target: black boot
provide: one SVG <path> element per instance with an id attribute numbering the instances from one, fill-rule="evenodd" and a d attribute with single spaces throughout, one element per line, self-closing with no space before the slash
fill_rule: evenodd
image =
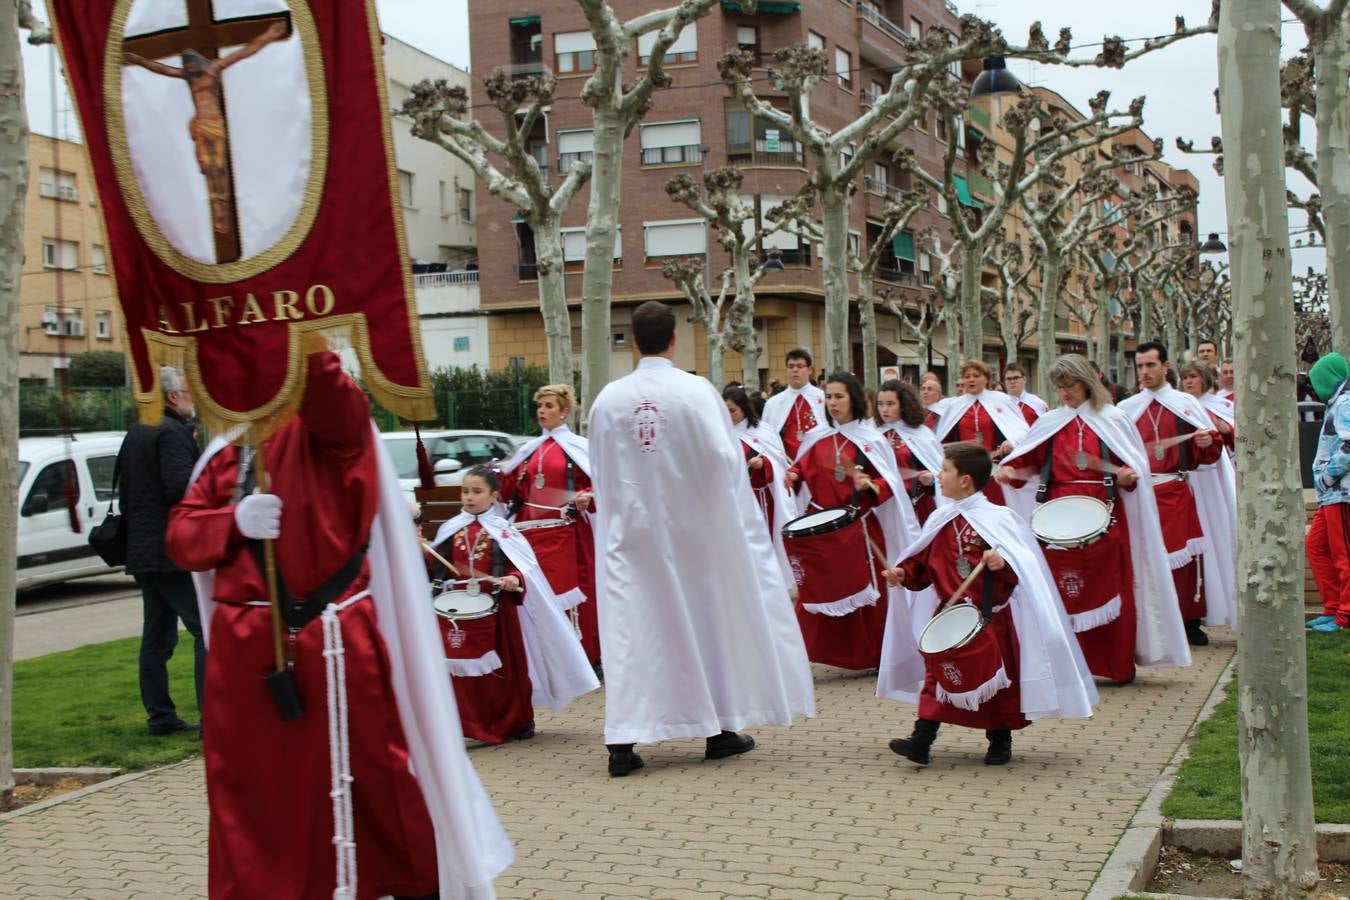
<path id="1" fill-rule="evenodd" d="M 930 749 L 937 735 L 939 722 L 920 718 L 916 720 L 911 736 L 907 738 L 892 739 L 889 743 L 890 749 L 895 753 L 921 766 L 930 764 Z"/>
<path id="2" fill-rule="evenodd" d="M 705 759 L 720 759 L 748 752 L 755 747 L 755 742 L 752 737 L 729 731 L 722 731 L 721 733 L 706 739 Z"/>
<path id="3" fill-rule="evenodd" d="M 986 765 L 1003 765 L 1009 763 L 1012 757 L 1012 736 L 1010 730 L 986 730 L 986 736 L 989 742 L 988 748 L 984 761 Z"/>
<path id="4" fill-rule="evenodd" d="M 512 740 L 519 741 L 525 741 L 534 738 L 536 733 L 535 724 L 532 722 L 524 728 L 513 737 Z"/>
<path id="5" fill-rule="evenodd" d="M 606 745 L 609 752 L 608 772 L 611 777 L 622 777 L 644 767 L 645 763 L 639 755 L 634 752 L 634 744 L 617 744 L 615 745 Z"/>
<path id="6" fill-rule="evenodd" d="M 1201 619 L 1193 619 L 1185 621 L 1185 627 L 1188 643 L 1192 646 L 1207 646 L 1209 642 L 1208 635 L 1201 629 Z"/>

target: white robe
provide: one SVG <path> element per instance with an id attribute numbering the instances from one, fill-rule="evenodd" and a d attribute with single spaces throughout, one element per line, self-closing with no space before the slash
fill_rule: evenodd
<path id="1" fill-rule="evenodd" d="M 770 535 L 783 575 L 785 584 L 791 591 L 795 583 L 782 539 L 782 525 L 799 515 L 800 506 L 797 498 L 786 488 L 784 477 L 791 464 L 777 434 L 761 426 L 750 427 L 747 418 L 734 425 L 734 430 L 742 443 L 765 458 L 771 467 L 773 475 L 766 489 L 772 501 L 775 520 L 772 524 Z"/>
<path id="2" fill-rule="evenodd" d="M 934 430 L 939 441 L 944 441 L 971 407 L 978 401 L 984 411 L 995 424 L 1006 440 L 1015 444 L 1025 436 L 1029 428 L 1016 400 L 1001 392 L 986 390 L 977 395 L 962 393 L 946 402 Z"/>
<path id="3" fill-rule="evenodd" d="M 1025 391 L 1021 394 L 1016 396 L 1008 395 L 1021 404 L 1030 407 L 1038 416 L 1043 415 L 1049 410 L 1049 405 L 1040 397 L 1028 391 Z"/>
<path id="4" fill-rule="evenodd" d="M 1202 559 L 1207 611 L 1204 624 L 1238 627 L 1236 592 L 1237 567 L 1236 562 L 1237 523 L 1235 474 L 1232 461 L 1226 453 L 1221 453 L 1218 462 L 1195 467 L 1189 478 L 1206 541 L 1206 549 Z M 1215 430 L 1205 407 L 1198 399 L 1167 385 L 1156 391 L 1143 390 L 1122 402 L 1119 407 L 1136 425 L 1153 399 L 1197 429 Z"/>
<path id="5" fill-rule="evenodd" d="M 500 544 L 506 556 L 524 577 L 525 595 L 519 620 L 532 688 L 532 704 L 560 712 L 576 697 L 598 688 L 599 682 L 556 596 L 539 565 L 529 542 L 515 527 L 497 514 L 488 513 L 478 517 L 463 511 L 457 517 L 441 524 L 433 544 L 440 545 L 477 518 L 493 540 Z"/>
<path id="6" fill-rule="evenodd" d="M 796 715 L 814 716 L 814 691 L 806 651 L 766 527 L 753 499 L 741 448 L 720 394 L 704 379 L 675 369 L 667 358 L 644 357 L 634 372 L 606 386 L 594 402 L 589 421 L 595 489 L 604 500 L 596 513 L 598 615 L 606 678 L 606 744 L 622 744 L 705 737 L 760 724 L 789 725 Z"/>
<path id="7" fill-rule="evenodd" d="M 827 417 L 824 402 L 824 391 L 820 388 L 809 383 L 800 389 L 789 387 L 767 399 L 761 417 L 760 427 L 780 437 L 784 427 L 789 423 L 789 419 L 799 397 L 805 398 L 809 405 L 817 425 L 803 434 L 803 439 L 817 430 L 826 428 Z"/>
<path id="8" fill-rule="evenodd" d="M 903 439 L 918 460 L 934 475 L 935 501 L 938 506 L 944 505 L 949 501 L 941 491 L 936 489 L 936 477 L 942 468 L 944 457 L 943 448 L 932 430 L 923 425 L 912 427 L 900 421 L 884 424 L 879 430 L 884 434 L 888 431 L 893 431 Z"/>
<path id="9" fill-rule="evenodd" d="M 1152 482 L 1148 475 L 1147 455 L 1137 428 L 1121 411 L 1109 404 L 1097 412 L 1085 403 L 1076 408 L 1062 406 L 1037 419 L 1026 436 L 1005 460 L 1005 464 L 1018 468 L 1016 460 L 1058 434 L 1068 434 L 1067 428 L 1080 417 L 1112 452 L 1140 476 L 1133 490 L 1118 489 L 1118 499 L 1125 507 L 1129 529 L 1136 616 L 1135 662 L 1141 666 L 1188 666 L 1192 661 L 1175 591 L 1175 585 L 1160 531 L 1155 525 L 1159 518 Z M 1039 471 L 1028 480 L 1025 491 L 1018 493 L 1019 497 L 1033 496 L 1041 477 Z"/>
<path id="10" fill-rule="evenodd" d="M 375 605 L 377 623 L 389 655 L 391 680 L 411 762 L 435 828 L 441 900 L 485 900 L 496 895 L 491 881 L 512 863 L 513 849 L 468 758 L 431 603 L 431 591 L 412 518 L 384 443 L 372 422 L 380 490 L 378 508 L 371 527 L 368 551 L 370 592 Z M 204 635 L 210 635 L 215 571 L 192 573 Z M 240 428 L 216 438 L 199 459 L 191 476 L 194 482 L 212 456 L 243 433 Z"/>
<path id="11" fill-rule="evenodd" d="M 1019 645 L 1019 685 L 1021 713 L 1031 720 L 1048 717 L 1089 718 L 1099 696 L 1081 649 L 1073 633 L 1044 555 L 1026 523 L 1011 510 L 991 504 L 980 492 L 944 506 L 933 512 L 918 539 L 897 557 L 896 565 L 925 548 L 945 525 L 960 514 L 991 547 L 997 548 L 1019 579 L 1009 601 Z M 883 664 L 878 673 L 878 695 L 916 704 L 923 684 Z M 918 649 L 915 629 L 888 625 L 884 642 L 905 650 L 893 650 L 892 657 L 904 660 Z M 916 625 L 930 621 L 937 602 L 936 595 L 932 604 L 914 606 L 913 614 Z"/>

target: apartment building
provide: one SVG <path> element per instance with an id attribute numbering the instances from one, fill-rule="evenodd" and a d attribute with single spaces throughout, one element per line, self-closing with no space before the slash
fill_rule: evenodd
<path id="1" fill-rule="evenodd" d="M 655 105 L 625 144 L 619 243 L 615 258 L 611 373 L 616 377 L 631 370 L 637 355 L 628 329 L 633 306 L 651 298 L 681 304 L 680 294 L 659 273 L 669 257 L 706 256 L 714 279 L 730 259 L 688 210 L 671 202 L 663 189 L 668 179 L 683 172 L 700 179 L 706 170 L 731 163 L 745 170 L 744 192 L 764 211 L 800 189 L 810 165 L 802 147 L 766 122 L 755 120 L 721 83 L 715 63 L 724 53 L 739 48 L 751 52 L 766 68 L 775 49 L 804 43 L 822 49 L 832 74 L 809 98 L 813 118 L 828 128 L 838 128 L 860 115 L 888 83 L 908 44 L 934 26 L 957 27 L 955 8 L 939 0 L 828 0 L 803 4 L 794 0 L 760 1 L 756 16 L 746 15 L 734 0 L 725 0 L 688 29 L 668 51 L 666 68 L 675 84 L 655 94 Z M 533 0 L 515 5 L 473 0 L 469 4 L 473 71 L 483 75 L 500 67 L 520 76 L 552 71 L 560 78 L 555 101 L 532 137 L 536 157 L 555 179 L 592 151 L 591 114 L 578 95 L 594 66 L 592 40 L 582 15 L 571 0 Z M 546 363 L 544 332 L 538 309 L 532 237 L 513 207 L 480 191 L 475 209 L 480 233 L 481 305 L 489 320 L 491 367 Z M 780 377 L 784 352 L 795 346 L 821 348 L 822 297 L 819 248 L 805 245 L 794 236 L 777 234 L 764 239 L 760 256 L 780 260 L 783 269 L 768 272 L 757 289 L 756 322 L 763 350 L 761 376 Z M 945 221 L 938 209 L 928 209 L 894 240 L 882 261 L 878 283 L 906 302 L 924 302 L 931 294 L 932 262 L 915 248 L 915 236 L 926 226 Z M 851 229 L 864 250 L 878 232 L 886 195 L 909 188 L 908 178 L 892 171 L 887 153 L 865 172 L 852 208 Z M 564 218 L 564 250 L 575 350 L 580 351 L 579 307 L 587 197 L 583 190 Z M 928 364 L 928 351 L 900 332 L 899 322 L 882 314 L 878 362 L 917 369 Z M 939 168 L 949 135 L 931 118 L 899 137 L 925 165 Z M 707 373 L 704 334 L 681 317 L 678 366 Z M 613 0 L 617 14 L 627 19 L 648 7 L 634 0 Z M 627 63 L 630 83 L 645 42 L 641 40 Z M 944 366 L 942 335 L 933 348 L 935 365 Z M 734 352 L 726 360 L 729 378 L 741 371 Z M 786 106 L 765 79 L 761 95 Z M 861 365 L 861 342 L 854 328 L 855 369 Z"/>

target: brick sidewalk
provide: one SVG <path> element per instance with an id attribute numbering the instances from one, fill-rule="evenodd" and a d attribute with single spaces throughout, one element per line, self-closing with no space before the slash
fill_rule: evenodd
<path id="1" fill-rule="evenodd" d="M 1083 722 L 1044 721 L 1015 736 L 1014 764 L 1000 769 L 983 766 L 984 734 L 944 727 L 930 768 L 922 771 L 890 754 L 885 741 L 908 732 L 913 709 L 873 697 L 874 679 L 817 670 L 818 718 L 789 729 L 756 729 L 759 749 L 743 758 L 705 763 L 700 742 L 680 741 L 641 748 L 649 769 L 625 779 L 608 779 L 600 736 L 602 698 L 593 693 L 560 716 L 542 714 L 535 740 L 470 753 L 517 848 L 517 862 L 496 882 L 501 897 L 959 897 L 1082 897 L 1142 800 L 1180 743 L 1235 648 L 1226 631 L 1188 670 L 1143 670 L 1135 685 L 1105 689 L 1096 718 Z M 0 892 L 8 897 L 187 898 L 205 894 L 206 813 L 200 761 L 191 761 L 0 824 Z"/>

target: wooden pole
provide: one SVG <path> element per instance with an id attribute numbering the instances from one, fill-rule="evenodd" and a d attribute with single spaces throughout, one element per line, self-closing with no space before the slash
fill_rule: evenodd
<path id="1" fill-rule="evenodd" d="M 284 642 L 283 623 L 279 594 L 277 586 L 277 569 L 274 540 L 268 539 L 263 541 L 265 577 L 272 616 L 274 651 L 277 672 L 286 670 L 286 658 Z M 270 489 L 265 466 L 262 441 L 255 445 L 254 459 L 255 476 L 259 489 L 265 493 L 269 493 Z"/>

